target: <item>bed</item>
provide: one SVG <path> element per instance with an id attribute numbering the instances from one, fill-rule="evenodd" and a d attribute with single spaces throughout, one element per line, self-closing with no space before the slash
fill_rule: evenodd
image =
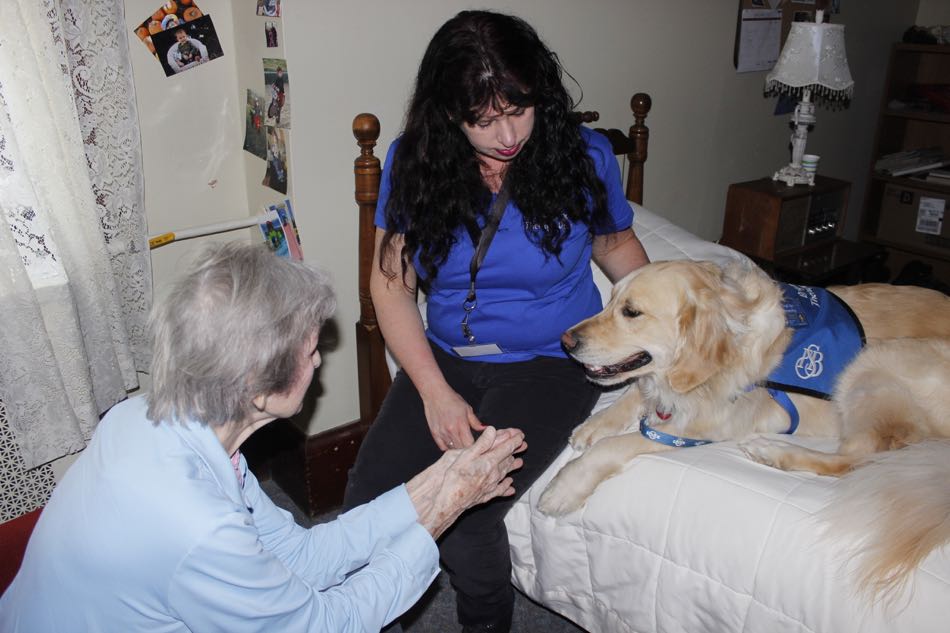
<path id="1" fill-rule="evenodd" d="M 835 482 L 833 478 L 779 471 L 745 460 L 733 441 L 637 457 L 624 472 L 601 485 L 583 509 L 556 519 L 539 513 L 535 506 L 548 481 L 576 454 L 569 446 L 513 507 L 506 519 L 511 545 L 514 584 L 529 597 L 594 633 L 752 632 L 915 633 L 949 630 L 947 606 L 950 601 L 950 548 L 937 549 L 923 563 L 914 578 L 912 595 L 890 608 L 869 603 L 853 591 L 840 543 L 820 538 L 814 513 L 826 504 Z M 356 198 L 359 209 L 359 296 L 361 311 L 357 337 L 361 422 L 369 426 L 389 385 L 393 366 L 376 323 L 368 286 L 373 246 L 373 219 L 381 167 L 372 150 L 380 132 L 376 117 L 364 113 L 354 120 L 353 130 L 362 152 L 355 162 Z M 652 260 L 687 258 L 725 262 L 745 256 L 720 245 L 701 239 L 643 207 L 643 176 L 649 138 L 645 120 L 652 102 L 642 92 L 631 99 L 634 123 L 628 132 L 602 129 L 627 164 L 626 192 L 635 213 L 635 229 Z M 792 436 L 792 441 L 829 450 L 835 441 Z M 594 411 L 609 405 L 620 393 L 606 391 Z M 598 120 L 595 112 L 578 115 L 586 124 Z M 610 285 L 599 275 L 601 291 L 608 294 Z"/>

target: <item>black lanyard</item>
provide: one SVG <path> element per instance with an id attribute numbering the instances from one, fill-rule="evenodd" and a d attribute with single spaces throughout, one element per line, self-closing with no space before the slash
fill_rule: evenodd
<path id="1" fill-rule="evenodd" d="M 476 339 L 468 323 L 469 317 L 477 306 L 476 289 L 476 278 L 489 246 L 500 223 L 509 199 L 509 189 L 507 185 L 507 181 L 503 181 L 502 185 L 492 205 L 490 214 L 482 231 L 470 264 L 470 286 L 468 294 L 463 303 L 464 316 L 461 323 L 463 336 L 469 344 L 474 344 Z"/>

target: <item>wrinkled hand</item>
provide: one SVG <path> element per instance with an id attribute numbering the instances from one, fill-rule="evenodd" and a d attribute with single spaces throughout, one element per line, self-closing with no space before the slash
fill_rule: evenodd
<path id="1" fill-rule="evenodd" d="M 511 477 L 507 473 L 522 467 L 522 459 L 514 456 L 527 448 L 523 433 L 516 429 L 497 429 L 486 426 L 480 437 L 469 448 L 447 450 L 439 460 L 407 483 L 407 490 L 419 516 L 419 521 L 435 539 L 450 526 L 465 509 L 500 496 L 510 496 L 514 494 Z"/>
<path id="2" fill-rule="evenodd" d="M 428 425 L 433 438 L 440 450 L 445 451 L 451 449 L 467 448 L 473 444 L 474 440 L 472 430 L 483 431 L 486 427 L 480 422 L 471 406 L 456 392 L 450 388 L 446 388 L 438 393 L 424 398 L 424 409 Z"/>

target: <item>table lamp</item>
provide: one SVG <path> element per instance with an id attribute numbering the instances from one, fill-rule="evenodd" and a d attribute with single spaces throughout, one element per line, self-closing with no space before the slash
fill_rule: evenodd
<path id="1" fill-rule="evenodd" d="M 829 102 L 842 101 L 851 98 L 854 84 L 845 54 L 844 25 L 824 24 L 824 12 L 818 9 L 815 13 L 815 22 L 793 22 L 778 61 L 766 78 L 766 94 L 789 94 L 800 98 L 791 120 L 793 131 L 791 136 L 792 152 L 792 162 L 775 172 L 772 180 L 782 180 L 788 185 L 803 184 L 814 185 L 814 169 L 806 170 L 802 163 L 809 126 L 816 122 L 813 95 Z"/>

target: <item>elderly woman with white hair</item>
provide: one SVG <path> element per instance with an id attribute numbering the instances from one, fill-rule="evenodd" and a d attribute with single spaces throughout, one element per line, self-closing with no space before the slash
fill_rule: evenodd
<path id="1" fill-rule="evenodd" d="M 100 423 L 91 442 L 57 486 L 34 531 L 18 576 L 0 601 L 0 631 L 135 631 L 377 631 L 414 603 L 439 571 L 435 539 L 469 506 L 513 493 L 509 472 L 522 464 L 516 454 L 525 448 L 521 431 L 488 429 L 471 448 L 446 452 L 437 462 L 406 483 L 328 523 L 305 530 L 265 495 L 238 449 L 257 428 L 297 413 L 321 357 L 317 345 L 321 326 L 334 310 L 335 299 L 325 274 L 304 263 L 274 256 L 261 246 L 230 244 L 211 249 L 194 269 L 183 277 L 152 315 L 152 391 L 114 406 Z"/>

